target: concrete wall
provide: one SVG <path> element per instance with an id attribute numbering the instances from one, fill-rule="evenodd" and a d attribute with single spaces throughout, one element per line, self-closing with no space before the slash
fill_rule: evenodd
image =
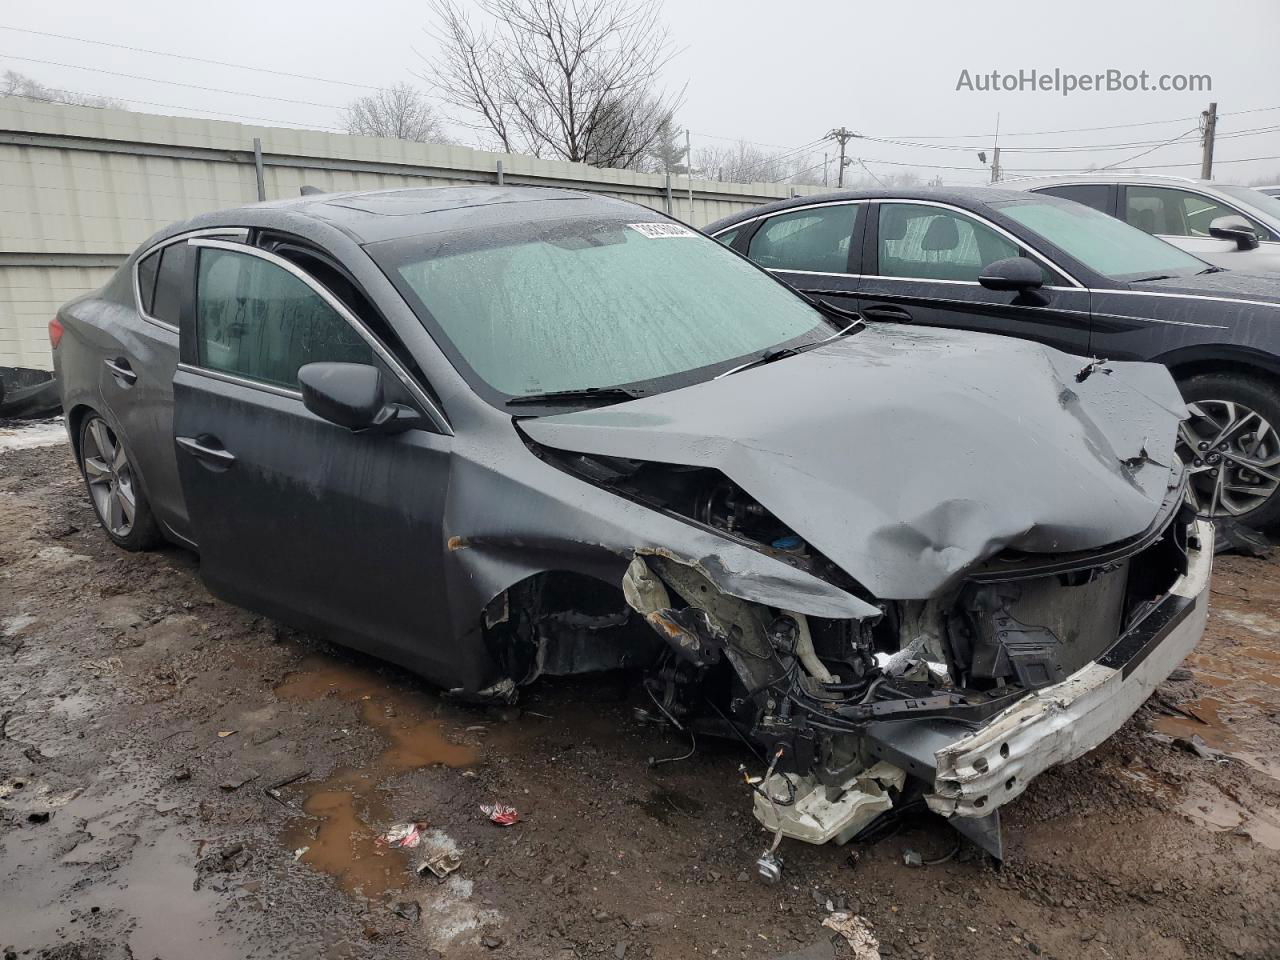
<path id="1" fill-rule="evenodd" d="M 266 199 L 293 197 L 304 183 L 327 191 L 496 182 L 500 163 L 506 183 L 562 186 L 597 192 L 667 211 L 666 177 L 445 146 L 308 131 L 0 98 L 0 366 L 51 367 L 46 325 L 60 303 L 100 285 L 136 246 L 158 229 L 198 213 L 258 200 L 253 139 L 260 138 Z M 672 177 L 671 214 L 698 227 L 729 213 L 791 195 L 791 187 L 777 184 L 734 184 L 694 180 L 691 210 L 686 178 Z"/>

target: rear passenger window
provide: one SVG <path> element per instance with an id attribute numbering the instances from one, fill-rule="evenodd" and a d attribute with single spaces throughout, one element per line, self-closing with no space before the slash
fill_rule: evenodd
<path id="1" fill-rule="evenodd" d="M 769 219 L 756 231 L 749 244 L 748 256 L 762 266 L 771 269 L 834 273 L 847 273 L 850 246 L 856 215 L 861 206 L 852 204 L 838 204 L 782 214 Z"/>
<path id="2" fill-rule="evenodd" d="M 353 327 L 306 283 L 284 269 L 255 255 L 212 248 L 199 248 L 196 318 L 197 361 L 200 366 L 279 386 L 297 388 L 297 370 L 307 363 L 324 361 L 374 363 L 373 351 Z"/>
<path id="3" fill-rule="evenodd" d="M 156 251 L 141 259 L 136 266 L 137 273 L 138 291 L 142 313 L 153 316 L 153 301 L 157 274 L 160 261 L 161 251 Z"/>
<path id="4" fill-rule="evenodd" d="M 1076 184 L 1072 185 L 1057 185 L 1034 191 L 1081 203 L 1092 208 L 1104 213 L 1111 213 L 1109 198 L 1111 186 L 1107 184 Z"/>
<path id="5" fill-rule="evenodd" d="M 1020 248 L 984 224 L 944 208 L 913 204 L 883 203 L 879 209 L 878 232 L 879 273 L 884 276 L 936 280 L 977 281 L 982 268 L 998 260 L 1021 255 Z"/>
<path id="6" fill-rule="evenodd" d="M 179 322 L 184 283 L 189 283 L 189 273 L 186 268 L 188 263 L 189 249 L 185 243 L 175 243 L 162 248 L 158 255 L 159 259 L 151 315 L 156 319 L 177 327 Z"/>

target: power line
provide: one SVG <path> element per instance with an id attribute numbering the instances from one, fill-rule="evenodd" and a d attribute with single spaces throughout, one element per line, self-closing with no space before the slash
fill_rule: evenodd
<path id="1" fill-rule="evenodd" d="M 1099 169 L 1106 170 L 1126 164 L 1130 161 L 1151 153 L 1165 146 L 1168 146 L 1183 139 L 1191 134 L 1199 132 L 1199 125 L 1169 140 L 1151 147 L 1124 159 L 1111 164 L 1105 165 Z"/>
<path id="2" fill-rule="evenodd" d="M 0 24 L 0 30 L 4 30 L 73 41 L 135 52 L 258 72 L 274 75 L 377 91 L 377 86 L 323 77 L 300 74 L 232 62 L 155 50 L 123 44 L 56 33 L 16 27 Z"/>
<path id="3" fill-rule="evenodd" d="M 1148 140 L 1105 144 L 1090 144 L 1032 147 L 1002 147 L 1002 153 L 1062 153 L 1125 150 L 1159 145 L 1169 141 L 1161 140 Z M 929 149 L 968 152 L 978 149 L 978 145 L 938 144 L 915 142 L 869 136 L 864 136 L 867 141 L 917 149 Z M 1280 131 L 1280 124 L 1219 134 L 1217 140 L 1260 135 Z"/>
<path id="4" fill-rule="evenodd" d="M 1143 121 L 1109 125 L 1011 133 L 1002 131 L 1001 136 L 1046 136 L 1067 133 L 1088 132 L 1160 125 L 1199 120 L 1199 116 L 1195 115 L 1163 120 Z M 898 135 L 890 139 L 907 140 L 936 140 L 989 139 L 993 136 L 990 132 L 985 134 L 943 135 Z M 1280 110 L 1280 105 L 1220 113 L 1220 116 L 1239 115 Z"/>
<path id="5" fill-rule="evenodd" d="M 338 110 L 346 109 L 340 105 L 320 103 L 215 87 L 205 86 L 126 73 L 104 69 L 20 56 L 0 52 L 0 57 L 27 62 L 49 65 L 174 86 L 202 91 L 249 97 L 292 104 Z"/>

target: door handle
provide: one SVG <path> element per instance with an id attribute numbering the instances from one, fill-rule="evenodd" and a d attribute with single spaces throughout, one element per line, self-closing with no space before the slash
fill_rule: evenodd
<path id="1" fill-rule="evenodd" d="M 210 446 L 196 438 L 179 436 L 174 439 L 179 446 L 198 459 L 214 465 L 225 467 L 231 467 L 236 461 L 236 456 L 220 446 Z"/>
<path id="2" fill-rule="evenodd" d="M 910 312 L 900 307 L 885 305 L 875 305 L 862 308 L 859 312 L 868 318 L 876 320 L 898 322 L 912 322 L 913 318 Z"/>
<path id="3" fill-rule="evenodd" d="M 122 357 L 104 359 L 104 364 L 114 376 L 128 386 L 135 384 L 138 378 L 137 373 L 133 371 L 127 359 Z"/>

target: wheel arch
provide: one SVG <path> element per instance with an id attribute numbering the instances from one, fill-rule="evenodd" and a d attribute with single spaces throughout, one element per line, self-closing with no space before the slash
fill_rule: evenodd
<path id="1" fill-rule="evenodd" d="M 1270 384 L 1280 386 L 1280 358 L 1251 348 L 1232 346 L 1222 346 L 1207 350 L 1202 347 L 1193 347 L 1175 351 L 1153 359 L 1165 365 L 1179 384 L 1193 376 L 1209 373 L 1231 373 L 1243 375 L 1266 381 Z"/>

